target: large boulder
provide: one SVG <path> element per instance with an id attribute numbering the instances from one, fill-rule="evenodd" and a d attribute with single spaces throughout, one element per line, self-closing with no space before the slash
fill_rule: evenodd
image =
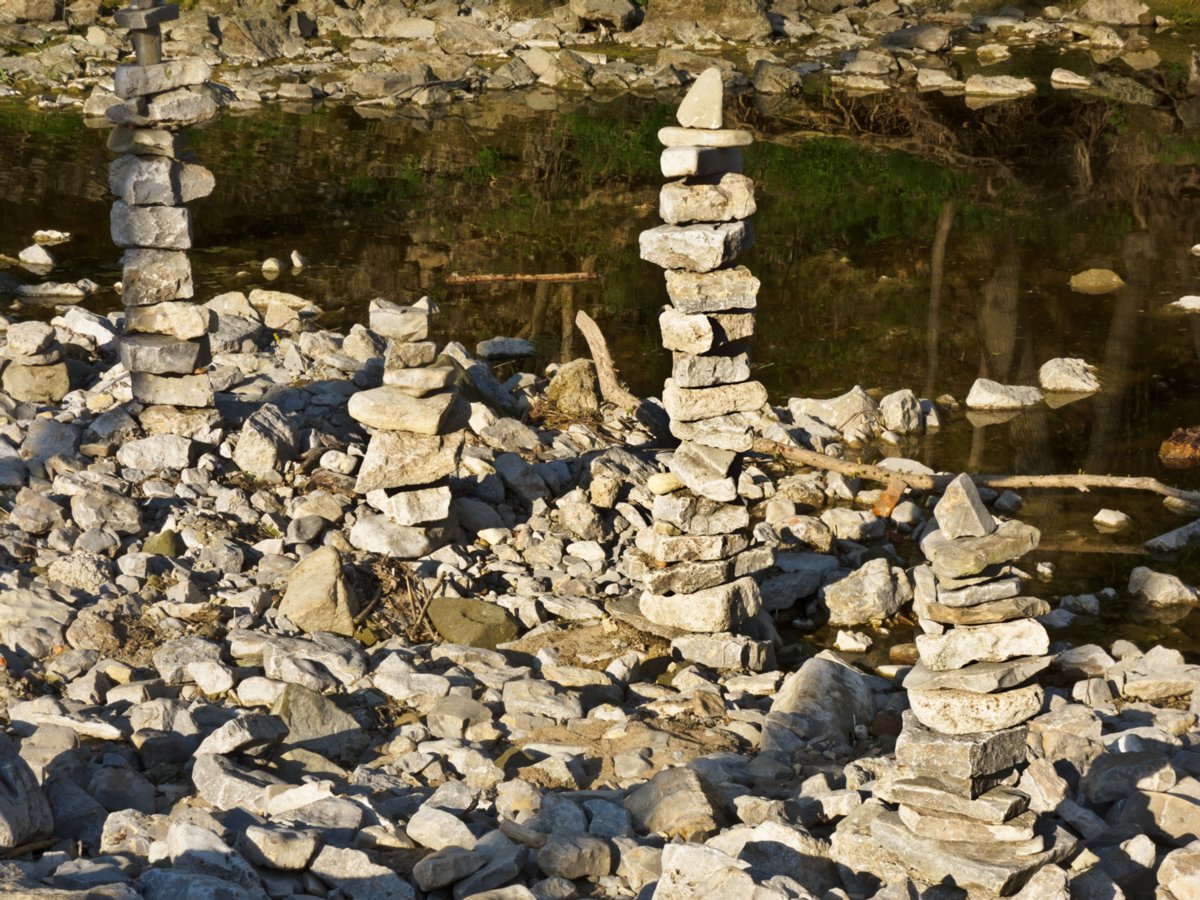
<path id="1" fill-rule="evenodd" d="M 286 590 L 278 610 L 305 633 L 330 632 L 351 637 L 355 632 L 354 617 L 358 611 L 358 602 L 355 590 L 343 573 L 340 553 L 331 547 L 321 547 L 307 556 L 290 571 Z"/>
<path id="2" fill-rule="evenodd" d="M 790 759 L 792 753 L 818 741 L 844 749 L 854 744 L 856 726 L 867 726 L 875 712 L 872 692 L 865 676 L 833 653 L 826 651 L 809 660 L 797 671 L 788 676 L 774 699 L 763 730 L 761 752 L 786 760 Z"/>

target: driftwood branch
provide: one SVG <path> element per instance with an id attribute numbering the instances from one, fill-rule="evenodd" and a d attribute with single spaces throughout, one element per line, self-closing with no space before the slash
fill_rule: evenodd
<path id="1" fill-rule="evenodd" d="M 587 343 L 597 370 L 598 383 L 604 400 L 620 408 L 633 411 L 636 418 L 659 440 L 667 440 L 671 438 L 669 423 L 664 407 L 639 398 L 627 390 L 619 381 L 605 338 L 596 323 L 581 309 L 576 315 L 575 323 Z"/>
<path id="2" fill-rule="evenodd" d="M 642 401 L 623 387 L 618 379 L 615 368 L 604 337 L 595 321 L 584 310 L 578 310 L 575 319 L 575 324 L 584 337 L 596 366 L 599 385 L 604 400 L 622 408 L 636 408 Z"/>
<path id="3" fill-rule="evenodd" d="M 1153 478 L 1130 476 L 1066 475 L 982 475 L 970 475 L 975 484 L 1000 489 L 1067 489 L 1085 492 L 1094 489 L 1140 490 L 1193 503 L 1200 503 L 1200 491 L 1189 491 L 1166 485 Z M 868 464 L 833 458 L 818 452 L 759 438 L 753 441 L 752 452 L 773 456 L 794 464 L 835 472 L 852 477 L 858 477 L 884 484 L 899 481 L 912 489 L 926 491 L 942 491 L 952 479 L 953 475 L 929 475 L 905 473 Z"/>
<path id="4" fill-rule="evenodd" d="M 597 280 L 601 277 L 599 273 L 582 271 L 582 272 L 525 274 L 521 273 L 503 274 L 460 275 L 456 273 L 447 276 L 445 284 L 450 285 L 468 285 L 509 283 L 513 282 L 524 283 L 570 283 Z"/>

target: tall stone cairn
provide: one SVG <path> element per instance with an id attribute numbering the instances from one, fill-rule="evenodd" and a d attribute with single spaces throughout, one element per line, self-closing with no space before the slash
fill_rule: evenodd
<path id="1" fill-rule="evenodd" d="M 456 530 L 450 510 L 452 495 L 449 481 L 457 470 L 464 441 L 463 425 L 469 412 L 455 385 L 456 370 L 450 365 L 437 365 L 437 345 L 428 338 L 433 308 L 427 297 L 410 306 L 401 306 L 382 299 L 373 300 L 369 309 L 370 330 L 387 340 L 383 385 L 356 393 L 348 402 L 348 413 L 372 434 L 358 474 L 356 489 L 380 515 L 360 517 L 351 531 L 349 542 L 358 549 L 404 558 L 422 557 L 454 537 Z"/>
<path id="2" fill-rule="evenodd" d="M 749 513 L 737 490 L 741 455 L 750 448 L 757 413 L 768 400 L 764 386 L 750 378 L 747 343 L 753 332 L 759 282 L 746 268 L 732 264 L 754 239 L 749 217 L 755 212 L 753 182 L 742 173 L 742 148 L 752 142 L 749 132 L 723 128 L 723 89 L 720 70 L 713 68 L 700 75 L 676 112 L 679 126 L 660 130 L 662 173 L 671 180 L 660 191 L 660 214 L 666 224 L 640 234 L 640 257 L 664 268 L 671 305 L 659 316 L 663 345 L 673 353 L 672 376 L 664 384 L 663 397 L 673 435 L 682 440 L 669 466 L 682 488 L 658 495 L 653 506 L 654 524 L 639 534 L 636 547 L 647 557 L 640 613 L 655 624 L 697 633 L 745 632 L 763 607 L 758 585 L 751 575 L 771 565 L 770 549 L 748 546 Z M 745 664 L 763 654 L 762 646 L 743 637 Z"/>
<path id="3" fill-rule="evenodd" d="M 882 781 L 875 795 L 899 808 L 880 814 L 871 824 L 871 837 L 930 882 L 949 877 L 960 886 L 971 886 L 1004 895 L 1017 891 L 1040 867 L 1068 856 L 1075 844 L 1069 833 L 1029 809 L 1030 796 L 1015 787 L 1027 762 L 1027 721 L 1040 714 L 1045 693 L 1034 679 L 1051 663 L 1048 633 L 1035 618 L 1050 611 L 1046 601 L 1022 595 L 1023 579 L 1010 563 L 1037 547 L 1039 530 L 1018 521 L 995 522 L 969 476 L 961 475 L 950 484 L 934 510 L 938 526 L 920 542 L 929 565 L 915 568 L 914 609 L 924 633 L 916 637 L 919 659 L 904 681 L 910 703 L 896 747 L 897 777 Z"/>
<path id="4" fill-rule="evenodd" d="M 179 17 L 177 6 L 135 0 L 134 5 L 114 14 L 117 25 L 129 30 L 137 62 L 116 66 L 115 93 L 123 102 L 108 109 L 105 116 L 116 125 L 109 137 L 108 148 L 121 154 L 109 167 L 109 187 L 115 198 L 111 213 L 111 240 L 125 251 L 122 259 L 125 324 L 120 346 L 122 362 L 130 372 L 134 399 L 142 404 L 211 409 L 214 399 L 206 368 L 211 357 L 207 335 L 213 322 L 211 311 L 190 302 L 194 291 L 188 251 L 192 245 L 191 216 L 185 204 L 210 194 L 215 184 L 211 172 L 186 158 L 184 128 L 211 120 L 218 110 L 209 86 L 210 67 L 200 59 L 162 60 L 161 24 Z"/>

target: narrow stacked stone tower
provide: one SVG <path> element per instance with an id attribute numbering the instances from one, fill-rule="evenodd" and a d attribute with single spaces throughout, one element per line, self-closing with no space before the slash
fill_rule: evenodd
<path id="1" fill-rule="evenodd" d="M 428 339 L 432 309 L 427 297 L 407 308 L 384 300 L 373 300 L 369 311 L 370 329 L 388 341 L 382 386 L 357 393 L 348 402 L 348 413 L 372 433 L 355 487 L 381 515 L 360 518 L 351 531 L 350 542 L 359 549 L 408 559 L 423 556 L 453 537 L 455 530 L 450 514 L 451 494 L 449 479 L 456 472 L 464 440 L 463 425 L 467 411 L 454 384 L 455 370 L 450 366 L 436 366 L 437 345 Z"/>
<path id="2" fill-rule="evenodd" d="M 1014 788 L 1026 759 L 1027 721 L 1041 712 L 1044 690 L 1032 680 L 1050 664 L 1048 632 L 1034 617 L 1050 611 L 1045 601 L 1021 595 L 1023 582 L 1010 563 L 1037 547 L 1039 530 L 1016 520 L 996 524 L 970 478 L 962 474 L 951 483 L 934 510 L 939 528 L 927 534 L 920 545 L 931 565 L 916 568 L 915 610 L 925 633 L 916 637 L 920 660 L 904 681 L 911 702 L 895 750 L 900 775 L 881 784 L 876 796 L 899 806 L 897 812 L 881 814 L 871 825 L 871 834 L 884 848 L 929 876 L 950 877 L 957 885 L 979 887 L 1002 895 L 1016 891 L 1039 867 L 1067 856 L 1074 844 L 1069 834 L 1028 809 L 1029 796 Z"/>
<path id="3" fill-rule="evenodd" d="M 663 397 L 673 435 L 682 440 L 669 467 L 683 488 L 656 498 L 653 526 L 640 532 L 636 545 L 649 559 L 639 611 L 653 623 L 694 632 L 732 632 L 743 630 L 761 609 L 761 596 L 751 574 L 771 564 L 769 549 L 748 549 L 749 514 L 737 491 L 741 454 L 750 448 L 758 412 L 768 399 L 764 386 L 750 379 L 747 341 L 753 333 L 759 282 L 746 268 L 732 264 L 754 241 L 749 217 L 755 212 L 753 182 L 742 174 L 742 148 L 752 142 L 749 132 L 723 128 L 723 88 L 719 69 L 704 71 L 683 100 L 676 116 L 680 126 L 660 130 L 662 174 L 673 179 L 660 190 L 660 216 L 668 223 L 640 234 L 641 257 L 664 268 L 671 305 L 659 317 L 664 346 L 673 352 L 672 376 L 664 385 Z"/>
<path id="4" fill-rule="evenodd" d="M 186 140 L 180 130 L 215 118 L 218 109 L 208 86 L 210 67 L 199 58 L 162 62 L 161 24 L 178 17 L 178 7 L 146 0 L 135 0 L 133 7 L 116 12 L 116 24 L 129 29 L 137 63 L 117 66 L 114 91 L 123 102 L 110 108 L 105 115 L 116 125 L 107 142 L 110 149 L 122 155 L 109 166 L 109 187 L 115 198 L 110 218 L 112 241 L 124 249 L 123 266 L 125 329 L 121 344 L 121 359 L 130 372 L 134 399 L 144 404 L 204 408 L 213 406 L 213 394 L 208 376 L 210 311 L 189 302 L 193 295 L 192 272 L 187 252 L 192 245 L 191 216 L 185 204 L 210 194 L 215 182 L 209 170 L 185 159 Z"/>

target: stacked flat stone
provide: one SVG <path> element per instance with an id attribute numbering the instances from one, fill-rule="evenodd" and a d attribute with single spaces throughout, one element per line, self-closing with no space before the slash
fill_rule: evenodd
<path id="1" fill-rule="evenodd" d="M 2 352 L 3 368 L 0 381 L 6 394 L 18 402 L 55 403 L 60 402 L 70 388 L 68 371 L 54 327 L 42 322 L 30 321 L 11 324 L 7 331 L 7 342 Z"/>
<path id="2" fill-rule="evenodd" d="M 666 381 L 662 395 L 673 435 L 682 440 L 669 467 L 685 489 L 661 495 L 655 500 L 653 525 L 640 533 L 636 546 L 654 562 L 646 565 L 640 612 L 653 623 L 694 632 L 742 631 L 762 608 L 758 586 L 750 575 L 770 565 L 769 551 L 748 549 L 748 511 L 739 498 L 737 479 L 740 454 L 750 448 L 757 414 L 768 399 L 764 386 L 750 378 L 747 342 L 753 333 L 759 281 L 746 269 L 733 263 L 753 242 L 752 226 L 747 220 L 755 211 L 753 184 L 742 172 L 742 148 L 752 142 L 749 132 L 723 128 L 723 88 L 719 69 L 704 71 L 686 95 L 677 113 L 678 126 L 660 130 L 662 174 L 673 179 L 660 192 L 660 216 L 668 223 L 640 234 L 640 257 L 664 268 L 671 305 L 659 316 L 663 342 L 673 355 L 672 376 Z"/>
<path id="3" fill-rule="evenodd" d="M 355 393 L 348 402 L 348 413 L 372 434 L 357 477 L 356 488 L 381 515 L 362 518 L 351 531 L 350 542 L 360 549 L 406 558 L 423 556 L 453 537 L 455 530 L 450 511 L 452 495 L 449 481 L 456 471 L 464 440 L 462 428 L 464 405 L 455 386 L 455 371 L 451 366 L 434 365 L 438 346 L 428 339 L 432 309 L 427 297 L 411 306 L 402 306 L 380 299 L 372 301 L 369 311 L 370 330 L 388 340 L 382 386 Z"/>
<path id="4" fill-rule="evenodd" d="M 976 886 L 1001 894 L 1013 892 L 1041 866 L 1064 857 L 1073 847 L 1073 838 L 1028 809 L 1030 797 L 1013 787 L 1026 760 L 1027 721 L 1041 712 L 1044 690 L 1032 680 L 1050 664 L 1048 632 L 1034 617 L 1050 611 L 1044 600 L 1021 596 L 1022 579 L 1010 563 L 1037 547 L 1039 530 L 1018 521 L 995 522 L 970 478 L 962 474 L 949 485 L 934 511 L 938 526 L 921 541 L 929 565 L 916 568 L 914 608 L 925 632 L 916 638 L 920 658 L 904 681 L 910 703 L 896 747 L 897 773 L 876 794 L 899 807 L 872 822 L 871 835 L 900 858 L 916 858 L 926 870 L 932 859 L 938 874 L 951 877 L 958 886 Z"/>
<path id="5" fill-rule="evenodd" d="M 215 185 L 210 171 L 184 158 L 185 139 L 179 130 L 212 119 L 218 111 L 208 86 L 210 67 L 199 58 L 161 62 L 161 23 L 178 17 L 177 6 L 135 4 L 115 14 L 117 25 L 129 29 L 138 62 L 117 66 L 114 78 L 116 95 L 124 102 L 108 109 L 107 116 L 116 126 L 109 137 L 108 148 L 122 154 L 109 167 L 109 187 L 115 198 L 111 213 L 111 233 L 114 243 L 126 250 L 122 258 L 125 328 L 121 343 L 121 359 L 130 372 L 134 399 L 143 403 L 190 407 L 212 407 L 214 397 L 207 373 L 210 351 L 207 337 L 213 318 L 210 311 L 189 302 L 193 295 L 192 272 L 187 252 L 192 245 L 192 222 L 186 203 L 207 196 Z"/>

